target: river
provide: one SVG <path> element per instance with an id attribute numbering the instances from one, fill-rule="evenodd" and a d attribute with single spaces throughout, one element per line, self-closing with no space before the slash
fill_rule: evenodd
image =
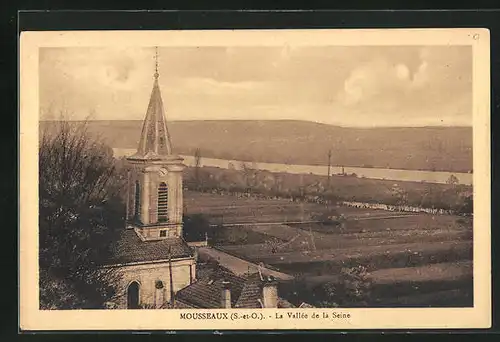
<path id="1" fill-rule="evenodd" d="M 459 184 L 472 185 L 473 177 L 473 173 L 467 173 L 436 171 L 407 170 L 380 168 L 346 167 L 333 166 L 329 169 L 332 175 L 344 173 L 349 175 L 354 173 L 359 177 L 397 181 L 406 181 L 436 183 L 446 183 L 452 174 L 457 178 Z M 274 172 L 286 172 L 294 174 L 302 174 L 327 175 L 328 171 L 328 166 L 310 165 L 300 165 L 257 162 L 245 162 L 241 161 L 202 157 L 200 161 L 200 166 L 217 167 L 226 169 L 231 168 L 238 170 L 242 169 L 243 163 L 252 168 Z M 129 156 L 137 151 L 133 149 L 113 148 L 114 156 L 118 158 L 125 156 Z M 186 166 L 195 166 L 195 161 L 194 156 L 181 155 Z"/>

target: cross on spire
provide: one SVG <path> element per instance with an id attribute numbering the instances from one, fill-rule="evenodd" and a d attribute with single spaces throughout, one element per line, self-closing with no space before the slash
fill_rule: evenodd
<path id="1" fill-rule="evenodd" d="M 172 150 L 170 138 L 164 114 L 164 109 L 160 91 L 158 79 L 159 75 L 158 70 L 158 50 L 155 46 L 155 71 L 154 76 L 155 78 L 151 95 L 144 122 L 137 152 L 134 156 L 134 158 L 158 159 L 162 156 L 164 157 L 172 154 Z"/>
<path id="2" fill-rule="evenodd" d="M 158 47 L 155 47 L 155 73 L 154 75 L 155 79 L 158 79 L 159 75 L 158 70 Z"/>

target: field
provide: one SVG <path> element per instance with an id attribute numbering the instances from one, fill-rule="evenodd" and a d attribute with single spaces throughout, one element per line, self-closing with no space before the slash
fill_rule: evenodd
<path id="1" fill-rule="evenodd" d="M 376 306 L 438 306 L 472 305 L 472 219 L 445 215 L 415 214 L 394 213 L 377 210 L 336 207 L 336 211 L 345 215 L 346 219 L 344 226 L 322 224 L 317 222 L 295 223 L 290 222 L 311 220 L 310 212 L 325 212 L 332 209 L 321 205 L 296 203 L 285 200 L 255 199 L 187 191 L 185 195 L 185 208 L 188 213 L 203 213 L 215 225 L 224 224 L 223 230 L 227 233 L 228 241 L 218 241 L 218 248 L 228 253 L 253 262 L 262 262 L 279 271 L 294 275 L 311 288 L 315 288 L 327 282 L 335 282 L 341 268 L 362 265 L 366 267 L 374 284 L 371 305 Z"/>
<path id="2" fill-rule="evenodd" d="M 330 177 L 329 187 L 328 178 L 324 176 L 308 174 L 274 173 L 267 171 L 251 171 L 247 177 L 243 171 L 223 169 L 212 167 L 203 167 L 198 169 L 199 181 L 196 181 L 194 166 L 185 169 L 184 176 L 185 184 L 194 190 L 198 184 L 209 190 L 216 189 L 232 190 L 236 189 L 244 193 L 248 187 L 254 192 L 273 195 L 278 193 L 284 197 L 300 194 L 302 188 L 307 195 L 323 195 L 322 189 L 326 190 L 325 196 L 345 201 L 354 201 L 359 202 L 395 204 L 401 199 L 401 195 L 405 193 L 405 203 L 412 206 L 431 208 L 431 207 L 466 211 L 471 209 L 471 205 L 467 206 L 467 199 L 472 193 L 472 187 L 467 185 L 449 184 L 438 184 L 418 182 L 398 182 L 386 180 L 339 176 L 335 175 Z M 303 211 L 297 203 L 297 207 L 293 210 L 289 210 L 283 214 L 292 214 L 296 216 Z M 283 202 L 266 202 L 266 205 L 272 205 L 279 211 Z M 221 210 L 221 206 L 215 203 L 206 211 Z M 303 212 L 311 214 L 311 210 L 317 207 L 305 207 Z M 272 214 L 267 210 L 261 214 Z M 251 181 L 250 187 L 247 182 L 247 178 Z M 288 203 L 287 208 L 292 204 Z"/>
<path id="3" fill-rule="evenodd" d="M 291 221 L 299 221 L 303 218 L 306 219 L 310 218 L 308 213 L 315 210 L 319 206 L 312 204 L 302 204 L 279 199 L 275 200 L 257 200 L 250 198 L 238 198 L 235 196 L 221 196 L 208 193 L 204 193 L 185 191 L 184 201 L 185 209 L 185 213 L 199 213 L 207 215 L 213 224 L 223 223 L 230 224 L 245 222 L 270 222 Z"/>
<path id="4" fill-rule="evenodd" d="M 331 161 L 333 165 L 419 170 L 466 172 L 472 169 L 472 127 L 373 128 L 369 129 L 346 128 L 304 121 L 270 121 L 185 121 L 169 122 L 169 128 L 176 153 L 192 155 L 197 148 L 201 149 L 202 156 L 225 159 L 309 165 L 327 165 L 328 150 L 332 151 Z M 103 137 L 110 146 L 118 148 L 137 148 L 142 121 L 117 121 L 90 121 L 91 131 Z M 41 122 L 41 128 L 47 126 L 48 122 Z"/>

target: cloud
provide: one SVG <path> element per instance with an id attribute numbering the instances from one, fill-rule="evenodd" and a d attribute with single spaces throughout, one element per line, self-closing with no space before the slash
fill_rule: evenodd
<path id="1" fill-rule="evenodd" d="M 424 47 L 416 51 L 412 55 L 400 54 L 374 54 L 373 58 L 353 67 L 343 82 L 343 86 L 337 93 L 336 97 L 343 112 L 360 117 L 368 114 L 372 115 L 374 124 L 382 121 L 388 124 L 395 122 L 435 122 L 436 124 L 457 123 L 469 124 L 471 120 L 466 119 L 472 115 L 471 51 L 463 48 L 436 47 L 428 48 Z M 441 116 L 448 119 L 441 120 Z"/>
<path id="2" fill-rule="evenodd" d="M 428 76 L 427 70 L 428 68 L 428 64 L 426 61 L 422 61 L 422 62 L 419 66 L 417 71 L 413 76 L 413 83 L 415 87 L 423 86 L 424 85 L 429 81 Z"/>
<path id="3" fill-rule="evenodd" d="M 243 91 L 252 91 L 261 87 L 263 87 L 264 83 L 255 81 L 248 81 L 232 82 L 220 81 L 210 78 L 193 77 L 180 80 L 179 85 L 182 90 L 186 92 L 193 92 L 209 94 L 214 95 L 223 95 L 225 96 L 230 95 L 235 92 L 240 93 Z"/>
<path id="4" fill-rule="evenodd" d="M 405 64 L 398 64 L 396 67 L 396 74 L 399 79 L 404 80 L 408 79 L 410 75 L 410 72 L 408 68 Z"/>
<path id="5" fill-rule="evenodd" d="M 403 64 L 392 65 L 390 62 L 382 59 L 378 59 L 356 67 L 353 69 L 348 77 L 344 82 L 344 86 L 338 97 L 345 105 L 350 106 L 366 103 L 380 98 L 380 96 L 394 95 L 400 92 L 411 83 L 409 70 L 407 66 Z"/>
<path id="6" fill-rule="evenodd" d="M 335 124 L 356 125 L 402 125 L 421 122 L 442 124 L 441 119 L 445 117 L 447 122 L 470 122 L 472 81 L 471 49 L 467 47 L 361 47 L 337 46 L 297 48 L 281 46 L 277 47 L 178 47 L 160 48 L 160 85 L 169 120 L 206 118 L 211 119 L 294 118 Z M 40 103 L 42 108 L 67 107 L 80 119 L 93 110 L 99 119 L 143 119 L 153 82 L 154 64 L 154 48 L 127 48 L 121 49 L 99 48 L 46 48 L 40 53 Z"/>

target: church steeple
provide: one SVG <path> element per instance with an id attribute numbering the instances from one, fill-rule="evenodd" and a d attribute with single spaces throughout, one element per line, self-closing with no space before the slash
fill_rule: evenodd
<path id="1" fill-rule="evenodd" d="M 155 67 L 153 87 L 146 114 L 137 151 L 133 156 L 127 158 L 129 168 L 127 198 L 127 228 L 134 228 L 141 239 L 148 240 L 163 239 L 173 237 L 182 237 L 183 199 L 182 173 L 184 168 L 182 157 L 172 154 L 171 142 L 165 119 L 164 110 L 158 82 L 159 75 L 158 68 L 158 54 L 156 50 L 155 57 Z"/>
<path id="2" fill-rule="evenodd" d="M 158 52 L 156 47 L 155 56 L 155 66 L 154 81 L 149 103 L 146 114 L 137 151 L 133 158 L 138 159 L 161 159 L 172 154 L 172 146 L 170 137 L 166 123 L 164 108 L 158 81 L 159 76 L 158 65 Z"/>

